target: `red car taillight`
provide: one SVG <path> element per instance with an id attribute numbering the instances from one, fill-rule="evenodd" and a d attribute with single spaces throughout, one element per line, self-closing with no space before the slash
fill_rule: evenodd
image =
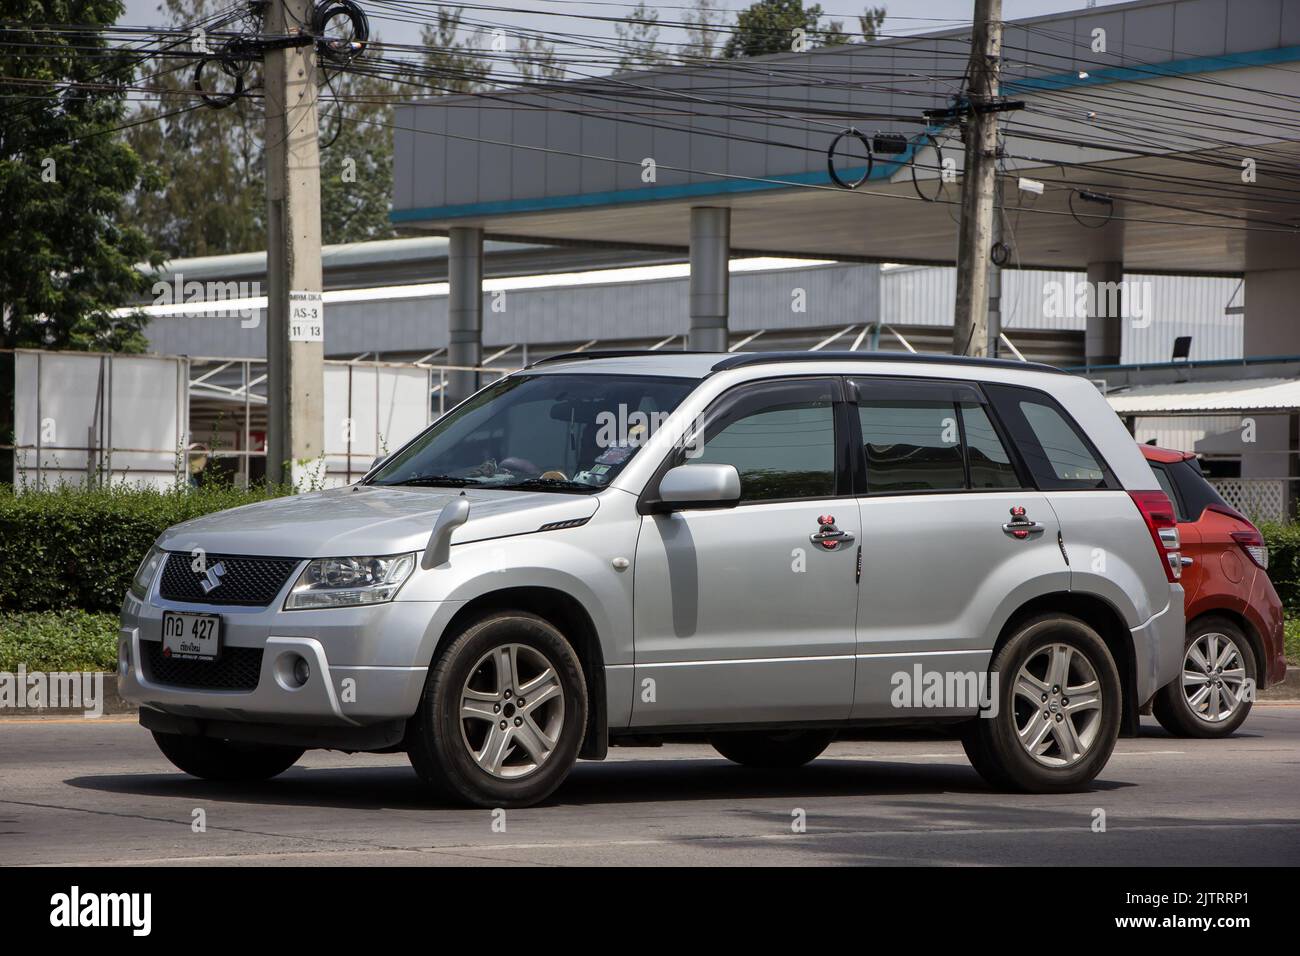
<path id="1" fill-rule="evenodd" d="M 1261 533 L 1253 527 L 1251 530 L 1231 532 L 1231 536 L 1259 568 L 1266 571 L 1268 567 L 1269 553 Z"/>
<path id="2" fill-rule="evenodd" d="M 1161 557 L 1167 578 L 1172 584 L 1180 579 L 1182 566 L 1180 548 L 1180 540 L 1175 510 L 1168 496 L 1163 491 L 1135 491 L 1129 493 L 1144 518 L 1158 553 Z"/>

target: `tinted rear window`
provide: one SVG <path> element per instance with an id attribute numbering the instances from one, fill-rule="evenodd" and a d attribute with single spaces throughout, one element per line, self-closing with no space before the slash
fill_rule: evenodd
<path id="1" fill-rule="evenodd" d="M 985 389 L 1039 488 L 1045 490 L 1082 490 L 1116 488 L 1120 487 L 1103 460 L 1079 427 L 1052 397 L 1038 390 L 998 384 L 986 384 Z"/>
<path id="2" fill-rule="evenodd" d="M 1176 485 L 1189 521 L 1198 521 L 1207 506 L 1214 505 L 1230 507 L 1214 488 L 1203 476 L 1195 459 L 1191 459 L 1168 465 L 1168 472 Z"/>

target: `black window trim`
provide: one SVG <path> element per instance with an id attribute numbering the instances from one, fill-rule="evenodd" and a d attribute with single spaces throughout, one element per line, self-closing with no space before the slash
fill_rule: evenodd
<path id="1" fill-rule="evenodd" d="M 1092 456 L 1103 472 L 1103 484 L 1097 488 L 1070 487 L 1042 488 L 1024 456 L 1022 450 L 1014 439 L 1011 429 L 1002 420 L 1003 410 L 995 392 L 989 394 L 991 416 L 999 419 L 999 425 L 1005 428 L 1005 446 L 1023 469 L 1022 482 L 1027 478 L 1033 483 L 1023 490 L 1034 490 L 1045 493 L 1089 493 L 1123 491 L 1123 487 L 1116 477 L 1110 465 L 1087 433 L 1065 407 L 1049 393 L 1039 389 L 1015 383 L 1001 382 L 984 383 L 995 389 L 1008 389 L 1036 396 L 1034 400 L 1056 411 Z M 1032 427 L 1026 424 L 1032 434 Z M 1072 479 L 1057 479 L 1063 481 Z"/>
<path id="2" fill-rule="evenodd" d="M 703 429 L 707 429 L 715 416 L 724 410 L 725 406 L 737 400 L 740 392 L 766 386 L 805 382 L 823 382 L 831 385 L 835 452 L 835 492 L 830 495 L 812 498 L 801 497 L 774 499 L 739 500 L 734 507 L 741 508 L 775 504 L 854 499 L 853 478 L 850 472 L 851 446 L 844 431 L 846 418 L 845 383 L 841 375 L 813 374 L 781 375 L 743 381 L 727 389 L 715 397 L 700 415 Z M 663 458 L 638 498 L 637 510 L 640 515 L 664 514 L 663 502 L 658 497 L 659 485 L 665 473 L 683 462 L 684 449 L 676 446 Z M 700 508 L 675 508 L 674 511 L 715 510 Z"/>
<path id="3" fill-rule="evenodd" d="M 979 381 L 921 376 L 865 376 L 858 373 L 844 376 L 852 450 L 850 459 L 853 463 L 854 496 L 862 498 L 880 498 L 925 495 L 984 494 L 1028 492 L 1038 490 L 1033 483 L 1026 481 L 1033 476 L 1021 457 L 990 398 Z M 951 393 L 929 401 L 951 401 L 959 427 L 963 466 L 966 487 L 958 489 L 913 489 L 897 491 L 869 491 L 864 442 L 856 406 L 861 396 L 857 381 L 876 383 L 905 383 L 910 387 L 914 385 L 953 389 Z M 984 410 L 1008 456 L 1019 483 L 1017 487 L 991 488 L 972 488 L 964 418 L 961 408 L 964 393 L 969 393 Z"/>

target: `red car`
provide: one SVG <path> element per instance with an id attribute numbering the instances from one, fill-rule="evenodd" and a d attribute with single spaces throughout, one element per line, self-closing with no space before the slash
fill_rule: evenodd
<path id="1" fill-rule="evenodd" d="M 1282 604 L 1267 575 L 1268 551 L 1260 531 L 1245 517 L 1226 503 L 1205 479 L 1194 454 L 1144 445 L 1140 447 L 1176 510 L 1181 541 L 1187 634 L 1182 678 L 1162 688 L 1153 700 L 1153 713 L 1164 728 L 1181 736 L 1220 737 L 1233 733 L 1247 718 L 1254 696 L 1253 691 L 1281 681 L 1285 675 Z"/>

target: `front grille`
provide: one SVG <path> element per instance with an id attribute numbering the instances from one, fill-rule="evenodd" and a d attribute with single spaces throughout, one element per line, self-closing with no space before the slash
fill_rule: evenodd
<path id="1" fill-rule="evenodd" d="M 263 654 L 263 648 L 227 647 L 222 649 L 217 659 L 209 661 L 181 659 L 165 656 L 160 641 L 141 641 L 144 678 L 153 684 L 199 689 L 252 691 L 258 686 Z"/>
<path id="2" fill-rule="evenodd" d="M 193 560 L 188 553 L 174 552 L 169 554 L 162 573 L 159 593 L 164 599 L 177 602 L 262 607 L 270 604 L 299 564 L 299 559 L 290 558 L 237 556 L 210 554 L 205 555 L 205 574 L 193 570 Z M 203 586 L 204 582 L 217 584 L 205 593 Z"/>

